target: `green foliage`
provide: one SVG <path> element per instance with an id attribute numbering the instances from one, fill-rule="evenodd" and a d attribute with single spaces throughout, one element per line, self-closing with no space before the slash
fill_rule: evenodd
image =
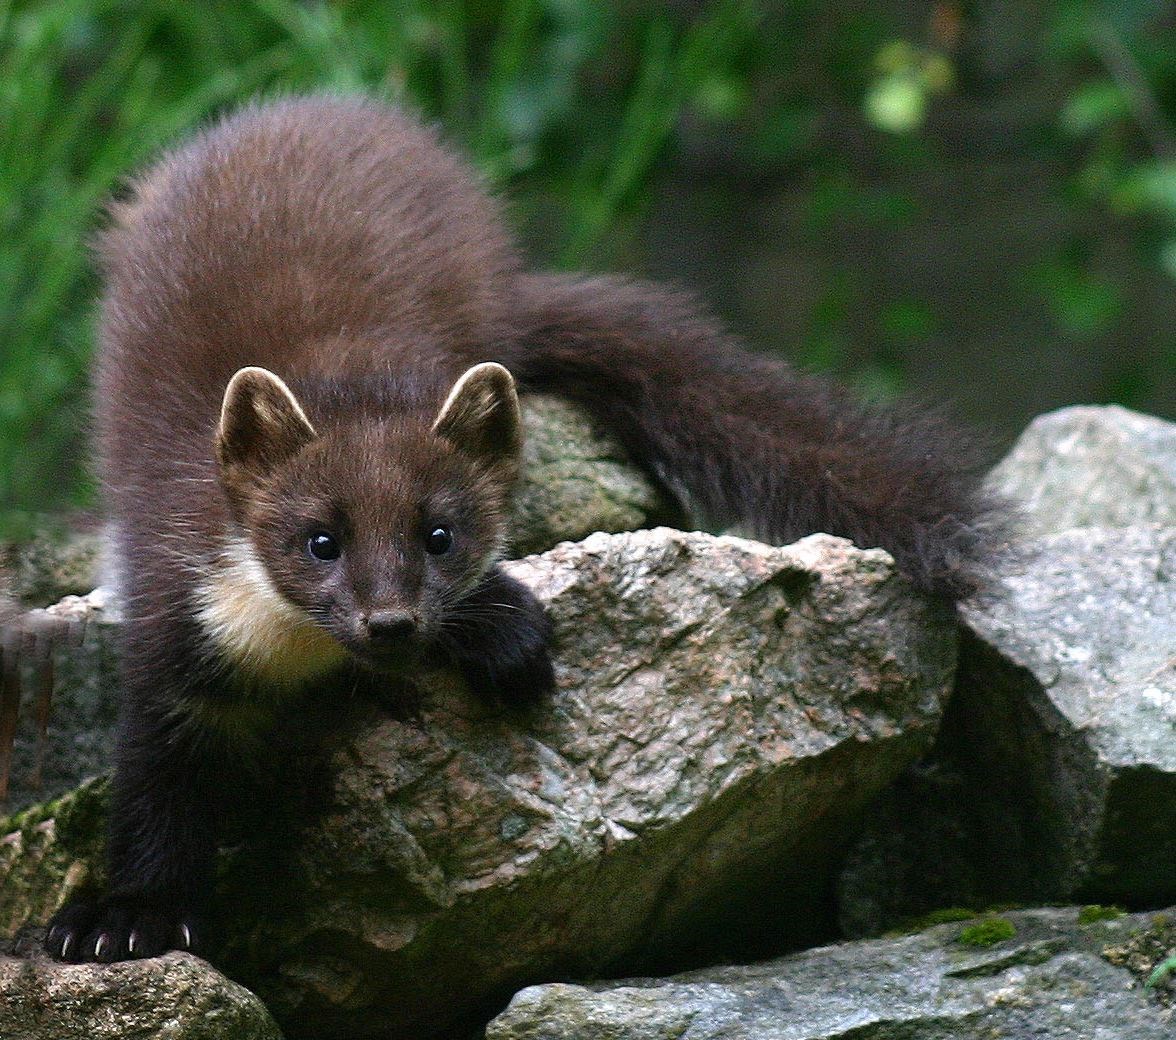
<path id="1" fill-rule="evenodd" d="M 1016 927 L 1011 921 L 1000 917 L 992 917 L 977 923 L 962 930 L 957 937 L 957 942 L 963 945 L 975 947 L 989 947 L 1013 937 L 1016 933 Z"/>
<path id="2" fill-rule="evenodd" d="M 1165 983 L 1168 978 L 1176 973 L 1176 956 L 1172 956 L 1167 958 L 1156 965 L 1146 980 L 1145 986 L 1150 989 L 1158 987 L 1161 983 Z"/>
<path id="3" fill-rule="evenodd" d="M 980 916 L 976 911 L 963 907 L 949 907 L 938 909 L 922 915 L 907 918 L 900 922 L 897 927 L 884 933 L 885 937 L 896 937 L 918 933 L 939 925 L 969 920 Z"/>
<path id="4" fill-rule="evenodd" d="M 977 234 L 967 235 L 969 213 L 996 217 L 978 185 L 960 183 L 958 204 L 933 191 L 969 148 L 954 118 L 1004 94 L 1041 111 L 1038 125 L 1010 133 L 1009 152 L 1046 170 L 1068 238 L 1028 247 L 999 272 L 1000 286 L 978 285 L 1015 334 L 1021 321 L 1038 337 L 1042 315 L 1057 346 L 1100 365 L 1097 398 L 1130 404 L 1145 400 L 1164 379 L 1164 361 L 1099 360 L 1094 351 L 1134 322 L 1140 266 L 1176 277 L 1176 29 L 1161 0 L 1054 0 L 1042 6 L 1025 2 L 981 18 L 969 5 L 840 7 L 807 1 L 709 0 L 702 4 L 612 4 L 591 0 L 228 0 L 0 0 L 0 539 L 45 526 L 41 516 L 92 501 L 86 465 L 95 283 L 86 247 L 121 179 L 192 128 L 253 95 L 310 89 L 361 90 L 408 102 L 439 123 L 511 202 L 511 222 L 543 265 L 639 269 L 643 218 L 683 128 L 692 164 L 676 179 L 706 186 L 690 203 L 724 228 L 738 224 L 747 200 L 779 199 L 786 221 L 770 233 L 806 249 L 811 260 L 796 285 L 780 286 L 775 340 L 802 366 L 830 371 L 869 397 L 886 401 L 907 391 L 910 373 L 940 351 L 982 352 L 982 344 L 958 342 L 958 317 L 946 304 Z M 928 241 L 909 278 L 888 252 L 890 243 L 916 243 Z M 755 227 L 742 231 L 741 259 L 760 249 Z M 1135 250 L 1104 249 L 1107 227 Z M 1009 40 L 1022 49 L 1019 60 L 1000 66 Z M 1017 20 L 1037 27 L 1030 37 L 1016 31 Z"/>
<path id="5" fill-rule="evenodd" d="M 1068 259 L 1039 263 L 1028 271 L 1027 282 L 1042 296 L 1055 321 L 1073 337 L 1080 340 L 1089 339 L 1107 331 L 1119 316 L 1122 308 L 1122 294 L 1118 287 L 1086 269 L 1081 262 Z"/>
<path id="6" fill-rule="evenodd" d="M 740 105 L 733 65 L 754 33 L 758 12 L 744 0 L 723 0 L 687 22 L 657 8 L 624 12 L 611 5 L 544 0 L 503 3 L 352 0 L 336 3 L 289 0 L 212 0 L 180 5 L 162 0 L 0 0 L 0 431 L 0 536 L 28 533 L 34 510 L 50 511 L 85 499 L 86 374 L 91 354 L 93 281 L 84 243 L 100 220 L 101 206 L 124 175 L 194 125 L 257 93 L 314 89 L 374 92 L 413 104 L 459 139 L 493 184 L 517 183 L 522 208 L 545 202 L 550 261 L 583 263 L 620 220 L 641 207 L 650 172 L 683 109 L 693 103 L 728 116 Z"/>
<path id="7" fill-rule="evenodd" d="M 1059 6 L 1053 41 L 1053 56 L 1067 63 L 1082 63 L 1096 71 L 1077 85 L 1058 113 L 1060 131 L 1085 149 L 1085 160 L 1073 179 L 1080 195 L 1118 215 L 1143 218 L 1160 233 L 1161 243 L 1153 252 L 1157 263 L 1176 279 L 1176 108 L 1171 56 L 1176 44 L 1176 28 L 1168 17 L 1168 5 L 1154 0 L 1136 0 L 1130 3 L 1111 3 L 1100 0 L 1072 0 Z"/>
<path id="8" fill-rule="evenodd" d="M 951 87 L 955 77 L 954 68 L 949 58 L 942 52 L 916 47 L 904 39 L 887 43 L 879 52 L 875 60 L 877 76 L 864 101 L 864 109 L 867 119 L 880 129 L 894 133 L 911 133 L 923 127 L 932 95 L 946 93 Z"/>

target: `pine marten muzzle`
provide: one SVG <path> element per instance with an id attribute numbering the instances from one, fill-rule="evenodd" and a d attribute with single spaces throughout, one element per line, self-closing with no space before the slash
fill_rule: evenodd
<path id="1" fill-rule="evenodd" d="M 535 700 L 553 688 L 549 623 L 533 594 L 500 569 L 523 440 L 516 388 L 557 394 L 585 409 L 686 512 L 712 527 L 733 526 L 780 543 L 821 529 L 889 550 L 914 585 L 950 605 L 979 586 L 992 553 L 1001 512 L 984 491 L 980 459 L 957 433 L 925 415 L 864 407 L 839 389 L 739 347 L 685 294 L 632 280 L 527 272 L 489 196 L 433 132 L 396 108 L 360 99 L 309 96 L 247 107 L 163 156 L 113 209 L 97 248 L 104 280 L 96 377 L 97 455 L 123 585 L 122 710 L 111 806 L 107 893 L 66 906 L 51 922 L 46 947 L 63 960 L 114 960 L 200 946 L 220 823 L 241 777 L 261 769 L 257 734 L 280 727 L 302 698 L 344 683 L 358 689 L 439 659 L 460 671 L 476 695 L 504 704 Z"/>

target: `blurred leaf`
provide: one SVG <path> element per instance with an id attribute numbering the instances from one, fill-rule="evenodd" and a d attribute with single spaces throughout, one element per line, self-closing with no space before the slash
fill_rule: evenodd
<path id="1" fill-rule="evenodd" d="M 1145 30 L 1150 26 L 1170 16 L 1172 11 L 1170 0 L 1095 0 L 1092 6 L 1096 15 L 1123 35 L 1135 35 Z"/>
<path id="2" fill-rule="evenodd" d="M 882 130 L 893 133 L 908 133 L 919 129 L 925 120 L 927 105 L 927 91 L 917 77 L 908 73 L 896 73 L 888 75 L 877 81 L 867 95 L 865 102 L 865 113 L 870 122 Z"/>
<path id="3" fill-rule="evenodd" d="M 1113 202 L 1118 209 L 1127 213 L 1146 211 L 1176 219 L 1176 160 L 1157 160 L 1139 164 L 1123 177 L 1113 193 Z"/>
<path id="4" fill-rule="evenodd" d="M 1069 263 L 1042 263 L 1033 268 L 1029 275 L 1030 282 L 1044 297 L 1056 322 L 1068 333 L 1080 339 L 1089 339 L 1106 332 L 1119 316 L 1123 306 L 1122 295 L 1119 289 L 1108 281 Z"/>
<path id="5" fill-rule="evenodd" d="M 930 95 L 949 90 L 954 82 L 954 68 L 947 56 L 939 52 L 916 47 L 905 40 L 898 40 L 887 44 L 879 50 L 874 63 L 879 73 L 864 99 L 863 108 L 867 119 L 881 130 L 897 134 L 912 133 L 924 124 Z"/>
<path id="6" fill-rule="evenodd" d="M 888 76 L 907 73 L 916 67 L 920 59 L 919 51 L 910 43 L 905 40 L 895 40 L 888 43 L 879 50 L 875 60 L 875 66 L 879 72 Z"/>
<path id="7" fill-rule="evenodd" d="M 1137 172 L 1138 184 L 1141 200 L 1145 206 L 1172 216 L 1176 217 L 1176 160 L 1163 160 L 1141 166 Z"/>
<path id="8" fill-rule="evenodd" d="M 1067 102 L 1060 113 L 1059 122 L 1063 130 L 1073 136 L 1085 136 L 1112 122 L 1125 118 L 1130 114 L 1130 106 L 1120 87 L 1110 79 L 1101 79 L 1081 86 Z"/>
<path id="9" fill-rule="evenodd" d="M 1176 280 L 1176 238 L 1170 238 L 1161 245 L 1159 256 L 1161 266 L 1168 276 Z"/>
<path id="10" fill-rule="evenodd" d="M 695 107 L 702 115 L 717 122 L 726 122 L 735 119 L 746 109 L 751 94 L 745 79 L 729 75 L 707 77 L 698 87 L 694 93 L 692 100 Z"/>
<path id="11" fill-rule="evenodd" d="M 901 397 L 905 382 L 901 368 L 893 361 L 878 359 L 866 364 L 853 373 L 850 382 L 860 397 L 868 401 L 881 404 L 891 403 Z"/>
<path id="12" fill-rule="evenodd" d="M 929 53 L 924 60 L 922 67 L 922 74 L 928 90 L 933 93 L 944 93 L 953 87 L 955 80 L 955 70 L 953 65 L 947 57 L 940 53 Z"/>
<path id="13" fill-rule="evenodd" d="M 883 337 L 892 342 L 914 342 L 926 340 L 935 330 L 937 324 L 935 316 L 926 302 L 915 299 L 906 299 L 889 304 L 883 308 L 879 316 L 879 329 Z"/>

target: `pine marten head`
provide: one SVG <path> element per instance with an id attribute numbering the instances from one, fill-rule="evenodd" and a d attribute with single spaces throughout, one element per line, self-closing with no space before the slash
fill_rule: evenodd
<path id="1" fill-rule="evenodd" d="M 299 682 L 333 668 L 349 654 L 377 670 L 400 670 L 437 642 L 455 605 L 475 588 L 503 549 L 510 495 L 518 473 L 523 432 L 514 381 L 503 366 L 487 362 L 471 368 L 454 385 L 430 423 L 418 414 L 398 417 L 358 415 L 319 430 L 286 383 L 273 373 L 255 366 L 238 371 L 227 386 L 216 436 L 217 459 L 235 530 L 210 580 L 202 586 L 200 621 L 221 652 L 243 670 L 263 680 Z"/>

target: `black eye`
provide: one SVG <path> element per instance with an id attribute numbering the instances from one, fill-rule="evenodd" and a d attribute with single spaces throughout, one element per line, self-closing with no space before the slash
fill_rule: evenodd
<path id="1" fill-rule="evenodd" d="M 342 553 L 338 542 L 335 537 L 326 532 L 317 532 L 308 538 L 307 551 L 314 559 L 325 562 L 336 560 Z"/>
<path id="2" fill-rule="evenodd" d="M 449 551 L 452 545 L 453 537 L 450 529 L 444 526 L 436 526 L 426 538 L 425 546 L 428 553 L 435 555 L 441 555 Z"/>

